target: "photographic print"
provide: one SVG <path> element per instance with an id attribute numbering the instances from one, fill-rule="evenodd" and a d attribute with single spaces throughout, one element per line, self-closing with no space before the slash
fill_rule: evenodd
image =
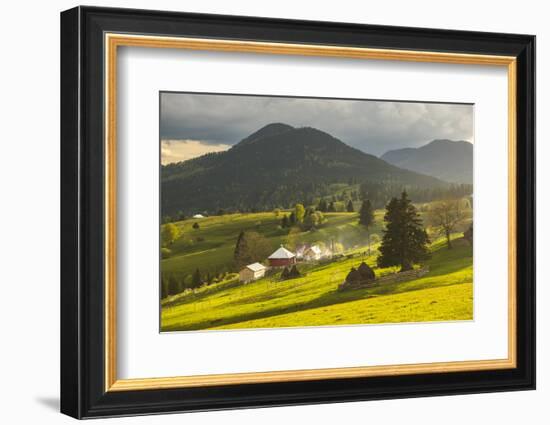
<path id="1" fill-rule="evenodd" d="M 175 92 L 160 92 L 160 100 L 160 327 L 163 332 L 457 321 L 473 319 L 473 104 L 454 103 L 318 98 Z"/>

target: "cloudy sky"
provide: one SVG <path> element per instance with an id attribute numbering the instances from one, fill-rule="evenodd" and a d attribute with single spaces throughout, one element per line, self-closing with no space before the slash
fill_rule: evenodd
<path id="1" fill-rule="evenodd" d="M 352 146 L 368 153 L 379 156 L 389 150 L 407 147 L 419 147 L 435 139 L 467 140 L 473 143 L 473 109 L 472 105 L 378 101 L 322 99 L 176 93 L 161 93 L 161 122 L 162 160 L 163 164 L 190 159 L 208 152 L 225 150 L 265 125 L 276 122 L 285 123 L 295 127 L 311 126 L 324 131 Z"/>

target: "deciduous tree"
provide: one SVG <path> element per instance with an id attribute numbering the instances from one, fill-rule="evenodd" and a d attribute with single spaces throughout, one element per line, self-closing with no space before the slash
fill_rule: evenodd
<path id="1" fill-rule="evenodd" d="M 304 219 L 305 213 L 305 209 L 303 205 L 299 203 L 295 205 L 295 214 L 296 222 L 298 223 L 302 223 Z"/>
<path id="2" fill-rule="evenodd" d="M 451 235 L 456 230 L 459 225 L 463 223 L 466 218 L 466 214 L 462 200 L 458 199 L 446 200 L 437 202 L 432 205 L 428 213 L 429 221 L 430 223 L 440 234 L 445 236 L 447 242 L 447 246 L 450 250 L 452 248 Z"/>
<path id="3" fill-rule="evenodd" d="M 265 237 L 258 233 L 253 231 L 241 231 L 237 239 L 234 251 L 234 258 L 235 264 L 239 269 L 251 263 L 262 261 L 271 253 L 272 248 L 269 242 Z"/>
<path id="4" fill-rule="evenodd" d="M 163 247 L 169 246 L 181 236 L 181 231 L 179 227 L 173 223 L 168 223 L 163 225 L 161 229 L 161 239 Z"/>

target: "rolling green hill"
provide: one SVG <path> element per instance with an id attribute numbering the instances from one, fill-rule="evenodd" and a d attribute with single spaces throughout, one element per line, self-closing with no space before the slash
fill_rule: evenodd
<path id="1" fill-rule="evenodd" d="M 451 320 L 473 320 L 472 248 L 467 243 L 455 243 L 455 249 L 447 250 L 442 239 L 431 245 L 432 257 L 428 262 L 430 270 L 426 276 L 401 283 L 389 283 L 369 288 L 346 291 L 337 291 L 337 285 L 342 282 L 352 266 L 356 267 L 364 259 L 373 267 L 376 255 L 341 259 L 333 263 L 302 267 L 303 277 L 280 282 L 276 276 L 264 278 L 249 284 L 239 284 L 235 278 L 191 292 L 171 297 L 163 301 L 161 323 L 162 331 L 187 330 L 287 327 L 379 323 L 413 322 Z M 379 275 L 391 272 L 395 269 L 376 270 Z"/>
<path id="2" fill-rule="evenodd" d="M 291 247 L 292 243 L 329 242 L 332 238 L 335 242 L 342 243 L 346 248 L 365 245 L 367 240 L 367 231 L 359 225 L 357 213 L 325 213 L 327 221 L 319 230 L 296 233 L 289 237 L 289 230 L 280 228 L 282 213 L 278 217 L 272 212 L 267 213 L 234 214 L 208 217 L 201 219 L 188 219 L 175 223 L 182 231 L 182 235 L 170 248 L 173 254 L 170 258 L 162 260 L 161 267 L 163 274 L 168 275 L 173 274 L 190 279 L 190 275 L 198 268 L 203 272 L 230 271 L 233 266 L 233 252 L 238 235 L 241 230 L 254 230 L 267 238 L 271 244 L 274 250 L 282 244 Z M 376 212 L 377 222 L 370 230 L 371 234 L 376 233 L 381 235 L 381 222 L 382 211 Z M 200 229 L 193 229 L 193 223 L 199 223 Z"/>
<path id="3" fill-rule="evenodd" d="M 161 166 L 162 217 L 181 212 L 191 215 L 200 211 L 216 212 L 219 208 L 230 211 L 271 210 L 276 207 L 286 208 L 298 202 L 313 204 L 316 198 L 332 195 L 332 185 L 336 183 L 366 182 L 390 185 L 399 193 L 403 188 L 412 187 L 424 189 L 446 187 L 447 183 L 436 178 L 400 168 L 349 146 L 331 135 L 311 127 L 295 128 L 281 123 L 269 125 L 252 134 L 225 152 L 208 154 L 188 161 Z"/>

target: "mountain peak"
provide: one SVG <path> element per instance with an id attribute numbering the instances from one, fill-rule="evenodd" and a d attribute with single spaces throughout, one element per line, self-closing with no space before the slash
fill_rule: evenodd
<path id="1" fill-rule="evenodd" d="M 473 146 L 470 142 L 464 141 L 454 141 L 447 139 L 436 139 L 418 148 L 406 148 L 394 150 L 390 150 L 380 157 L 383 160 L 398 167 L 433 176 L 448 182 L 461 183 L 472 183 L 473 177 Z"/>
<path id="2" fill-rule="evenodd" d="M 435 139 L 425 145 L 421 146 L 419 149 L 431 146 L 440 145 L 447 145 L 451 146 L 455 145 L 456 146 L 466 144 L 471 146 L 473 145 L 469 142 L 462 140 L 439 139 L 438 139 Z"/>
<path id="3" fill-rule="evenodd" d="M 284 123 L 270 123 L 261 128 L 240 141 L 236 146 L 241 146 L 246 145 L 255 141 L 259 139 L 276 135 L 289 131 L 294 130 L 294 127 Z"/>
<path id="4" fill-rule="evenodd" d="M 382 185 L 389 180 L 394 184 L 423 188 L 444 187 L 445 183 L 433 177 L 398 168 L 376 157 L 357 150 L 322 130 L 310 127 L 295 128 L 285 124 L 273 123 L 261 128 L 230 149 L 214 156 L 202 156 L 202 160 L 182 162 L 162 176 L 163 213 L 169 214 L 178 211 L 216 211 L 220 208 L 231 210 L 257 209 L 262 210 L 291 206 L 298 202 L 312 203 L 315 198 L 335 194 L 340 188 L 337 183 L 348 185 L 369 182 L 376 185 Z"/>

